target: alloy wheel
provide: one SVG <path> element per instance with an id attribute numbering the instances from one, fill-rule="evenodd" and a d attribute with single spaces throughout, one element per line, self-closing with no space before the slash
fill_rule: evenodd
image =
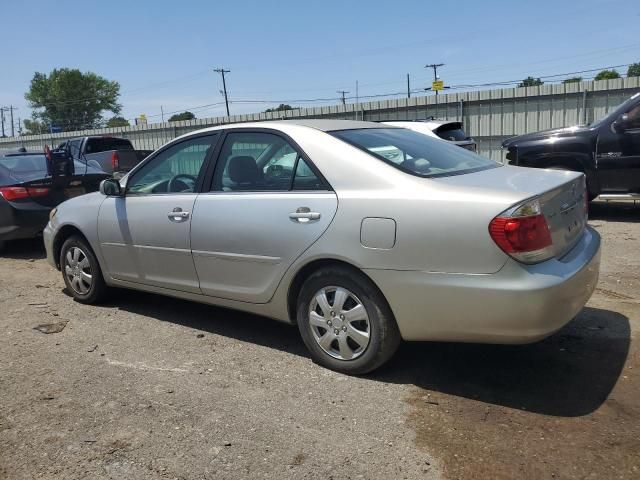
<path id="1" fill-rule="evenodd" d="M 371 327 L 368 314 L 364 305 L 357 296 L 347 289 L 335 286 L 329 286 L 321 289 L 313 296 L 309 306 L 309 321 L 314 338 L 323 351 L 332 357 L 341 360 L 352 360 L 363 354 L 370 342 Z"/>
<path id="2" fill-rule="evenodd" d="M 72 289 L 78 294 L 85 295 L 90 291 L 93 280 L 91 268 L 89 259 L 84 251 L 78 247 L 74 246 L 67 251 L 65 258 L 65 274 Z"/>

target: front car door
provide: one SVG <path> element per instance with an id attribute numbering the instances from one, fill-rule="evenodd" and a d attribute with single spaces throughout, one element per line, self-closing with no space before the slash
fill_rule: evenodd
<path id="1" fill-rule="evenodd" d="M 640 98 L 638 101 L 624 109 L 622 115 L 614 117 L 614 121 L 620 118 L 625 122 L 616 126 L 612 121 L 600 127 L 598 141 L 596 157 L 598 177 L 602 193 L 640 193 Z"/>
<path id="2" fill-rule="evenodd" d="M 273 130 L 231 130 L 225 136 L 213 174 L 209 193 L 200 193 L 196 201 L 192 223 L 192 250 L 202 292 L 210 296 L 255 303 L 267 303 L 273 295 L 279 282 L 290 265 L 323 234 L 331 222 L 337 209 L 337 197 L 310 161 L 292 140 Z"/>
<path id="3" fill-rule="evenodd" d="M 191 219 L 197 192 L 201 185 L 206 163 L 212 155 L 219 133 L 196 136 L 171 144 L 163 149 L 133 172 L 127 180 L 125 195 L 121 197 L 108 197 L 101 206 L 98 221 L 98 232 L 101 249 L 110 275 L 116 279 L 148 285 L 196 293 L 200 292 L 198 281 L 191 253 L 190 236 Z"/>

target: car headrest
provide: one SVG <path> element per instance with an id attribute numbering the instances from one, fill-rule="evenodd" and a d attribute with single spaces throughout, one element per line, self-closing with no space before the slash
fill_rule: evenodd
<path id="1" fill-rule="evenodd" d="M 235 156 L 230 159 L 229 164 L 229 178 L 235 183 L 251 183 L 259 181 L 261 178 L 261 173 L 254 158 L 250 156 Z"/>

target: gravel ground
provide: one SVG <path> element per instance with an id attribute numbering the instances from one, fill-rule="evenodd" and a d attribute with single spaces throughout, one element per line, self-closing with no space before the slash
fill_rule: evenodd
<path id="1" fill-rule="evenodd" d="M 111 303 L 98 307 L 78 305 L 63 293 L 62 277 L 46 264 L 39 241 L 11 245 L 0 261 L 0 478 L 110 479 L 299 478 L 493 478 L 640 478 L 640 396 L 638 332 L 640 321 L 640 206 L 593 204 L 591 224 L 604 236 L 601 284 L 585 310 L 563 330 L 541 343 L 518 347 L 420 343 L 403 345 L 393 361 L 374 375 L 352 379 L 312 364 L 294 328 L 259 317 L 137 292 L 118 291 Z"/>

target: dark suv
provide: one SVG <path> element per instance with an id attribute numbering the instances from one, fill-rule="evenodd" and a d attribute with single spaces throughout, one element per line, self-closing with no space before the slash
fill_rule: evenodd
<path id="1" fill-rule="evenodd" d="M 600 196 L 605 199 L 640 199 L 640 93 L 637 93 L 600 120 L 588 125 L 555 129 L 509 138 L 502 143 L 503 147 L 508 150 L 506 158 L 510 164 L 527 167 L 561 169 L 584 172 L 586 176 L 590 200 Z"/>

